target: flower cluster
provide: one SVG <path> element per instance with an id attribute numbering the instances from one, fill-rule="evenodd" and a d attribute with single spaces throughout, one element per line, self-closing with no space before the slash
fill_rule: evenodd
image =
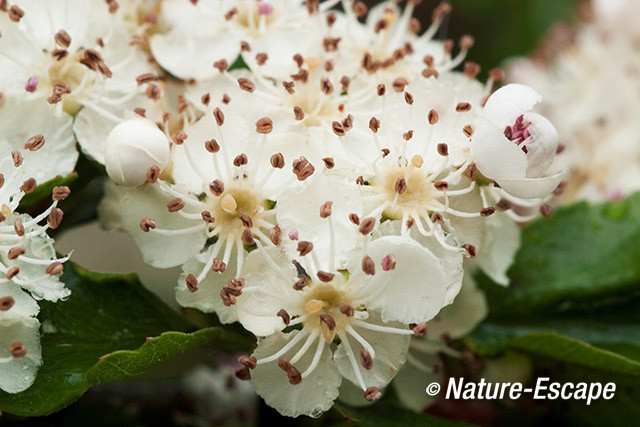
<path id="1" fill-rule="evenodd" d="M 526 85 L 509 85 L 492 92 L 503 73 L 492 69 L 486 82 L 476 80 L 481 67 L 464 59 L 474 40 L 466 35 L 457 42 L 433 38 L 451 9 L 445 2 L 435 8 L 430 26 L 423 31 L 412 13 L 417 2 L 410 0 L 403 9 L 389 0 L 368 11 L 363 2 L 348 0 L 139 0 L 94 2 L 68 0 L 62 8 L 24 0 L 11 5 L 1 0 L 0 68 L 9 84 L 1 99 L 12 115 L 33 114 L 40 123 L 22 121 L 12 128 L 38 126 L 51 143 L 43 149 L 63 160 L 42 168 L 43 180 L 71 170 L 76 160 L 75 139 L 85 154 L 105 166 L 110 179 L 100 210 L 104 225 L 126 230 L 136 242 L 146 262 L 158 268 L 183 267 L 175 290 L 180 305 L 215 313 L 223 323 L 237 322 L 258 337 L 257 349 L 239 360 L 244 367 L 236 375 L 251 380 L 258 395 L 285 416 L 318 415 L 357 390 L 360 402 L 375 401 L 404 365 L 433 370 L 421 359 L 447 348 L 449 337 L 458 338 L 484 317 L 486 309 L 481 292 L 475 289 L 470 272 L 478 267 L 500 284 L 509 284 L 505 273 L 519 244 L 518 223 L 551 211 L 547 203 L 566 173 L 553 164 L 559 140 L 549 120 L 530 111 L 542 97 Z M 67 192 L 57 188 L 52 207 L 33 220 L 22 219 L 25 237 L 49 214 L 51 226 L 61 216 L 55 202 Z M 25 249 L 12 245 L 7 258 L 45 266 Z M 38 298 L 64 298 L 60 283 L 56 295 L 45 294 L 39 277 L 37 289 L 16 281 Z M 9 214 L 20 199 L 11 191 Z M 49 274 L 60 271 L 58 262 L 46 267 Z M 39 147 L 42 141 L 36 137 L 27 143 Z M 37 311 L 24 312 L 34 323 Z M 36 184 L 25 180 L 23 192 Z"/>
<path id="2" fill-rule="evenodd" d="M 549 101 L 539 110 L 553 120 L 558 129 L 564 151 L 558 158 L 572 168 L 559 202 L 567 203 L 582 199 L 593 201 L 621 199 L 640 188 L 640 147 L 636 138 L 638 127 L 636 119 L 640 106 L 637 94 L 640 82 L 638 55 L 638 29 L 632 18 L 640 12 L 640 2 L 635 0 L 609 1 L 595 0 L 584 5 L 582 22 L 574 25 L 556 24 L 541 45 L 537 53 L 532 58 L 512 60 L 508 70 L 509 80 L 533 83 Z"/>

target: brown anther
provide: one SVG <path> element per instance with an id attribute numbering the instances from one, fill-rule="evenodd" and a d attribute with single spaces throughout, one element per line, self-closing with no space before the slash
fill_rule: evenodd
<path id="1" fill-rule="evenodd" d="M 290 384 L 292 385 L 296 385 L 300 384 L 302 380 L 302 376 L 300 372 L 293 366 L 291 366 L 289 370 L 287 372 L 288 379 Z"/>
<path id="2" fill-rule="evenodd" d="M 335 23 L 337 19 L 337 15 L 335 13 L 331 12 L 326 15 L 326 20 L 327 26 L 331 27 Z"/>
<path id="3" fill-rule="evenodd" d="M 367 255 L 365 255 L 362 259 L 361 265 L 364 273 L 371 276 L 375 275 L 375 263 L 372 258 Z"/>
<path id="4" fill-rule="evenodd" d="M 226 59 L 222 59 L 213 63 L 213 67 L 217 69 L 220 73 L 224 72 L 228 67 L 229 65 Z"/>
<path id="5" fill-rule="evenodd" d="M 320 217 L 322 218 L 326 218 L 332 215 L 332 208 L 333 202 L 331 201 L 326 201 L 320 208 Z"/>
<path id="6" fill-rule="evenodd" d="M 248 162 L 248 158 L 246 154 L 242 153 L 241 153 L 234 158 L 233 162 L 234 166 L 238 167 L 241 166 L 246 165 Z"/>
<path id="7" fill-rule="evenodd" d="M 361 1 L 357 1 L 353 6 L 353 10 L 358 18 L 362 18 L 367 14 L 368 10 L 368 9 L 365 3 Z"/>
<path id="8" fill-rule="evenodd" d="M 20 7 L 16 5 L 12 5 L 9 9 L 8 14 L 10 20 L 14 22 L 19 22 L 22 17 L 24 16 L 24 12 Z"/>
<path id="9" fill-rule="evenodd" d="M 257 359 L 253 356 L 243 355 L 238 358 L 238 362 L 243 365 L 247 368 L 250 369 L 255 369 L 257 365 Z"/>
<path id="10" fill-rule="evenodd" d="M 251 377 L 250 369 L 246 367 L 242 367 L 238 369 L 234 372 L 234 376 L 238 379 L 242 381 L 248 381 L 252 378 Z"/>
<path id="11" fill-rule="evenodd" d="M 300 121 L 304 119 L 305 118 L 305 114 L 301 107 L 297 106 L 294 106 L 293 109 L 295 120 Z"/>
<path id="12" fill-rule="evenodd" d="M 48 225 L 49 223 L 50 228 L 55 229 L 59 226 L 63 218 L 64 214 L 64 212 L 59 208 L 55 207 L 51 209 L 49 216 Z"/>
<path id="13" fill-rule="evenodd" d="M 499 68 L 494 68 L 489 71 L 489 76 L 494 82 L 498 82 L 504 80 L 505 76 L 505 74 L 503 70 Z"/>
<path id="14" fill-rule="evenodd" d="M 465 173 L 467 177 L 470 181 L 474 181 L 476 180 L 477 170 L 476 164 L 472 162 L 468 165 L 466 170 Z"/>
<path id="15" fill-rule="evenodd" d="M 457 104 L 455 110 L 458 112 L 466 112 L 470 111 L 472 107 L 470 103 L 466 102 L 462 102 Z"/>
<path id="16" fill-rule="evenodd" d="M 108 66 L 103 62 L 98 62 L 96 65 L 98 69 L 99 72 L 106 78 L 111 78 L 112 76 L 112 72 Z"/>
<path id="17" fill-rule="evenodd" d="M 253 222 L 250 216 L 247 215 L 243 213 L 239 213 L 238 216 L 238 217 L 245 227 L 252 228 L 253 226 Z"/>
<path id="18" fill-rule="evenodd" d="M 257 53 L 255 57 L 256 61 L 256 63 L 260 66 L 264 65 L 268 59 L 268 54 L 263 52 L 259 52 L 261 53 Z"/>
<path id="19" fill-rule="evenodd" d="M 6 277 L 8 280 L 12 280 L 20 271 L 19 267 L 15 266 L 10 268 L 9 268 L 6 273 Z"/>
<path id="20" fill-rule="evenodd" d="M 482 217 L 486 217 L 491 216 L 494 212 L 495 214 L 495 208 L 493 207 L 488 207 L 481 209 L 480 214 Z"/>
<path id="21" fill-rule="evenodd" d="M 196 277 L 192 274 L 188 274 L 186 277 L 185 282 L 188 290 L 192 293 L 197 291 L 198 289 L 198 281 Z"/>
<path id="22" fill-rule="evenodd" d="M 133 109 L 134 113 L 141 117 L 146 117 L 146 111 L 144 108 L 138 107 Z"/>
<path id="23" fill-rule="evenodd" d="M 303 181 L 313 174 L 315 171 L 315 167 L 302 155 L 300 158 L 293 161 L 293 172 L 296 176 L 299 181 Z"/>
<path id="24" fill-rule="evenodd" d="M 211 98 L 210 94 L 209 93 L 205 93 L 201 98 L 201 103 L 206 106 L 208 106 L 210 102 Z"/>
<path id="25" fill-rule="evenodd" d="M 224 288 L 220 291 L 220 296 L 222 300 L 224 305 L 227 307 L 229 307 L 236 304 L 236 297 L 227 293 Z"/>
<path id="26" fill-rule="evenodd" d="M 432 109 L 429 112 L 427 117 L 429 124 L 433 125 L 437 123 L 439 119 L 439 115 L 436 110 Z"/>
<path id="27" fill-rule="evenodd" d="M 247 245 L 251 245 L 255 244 L 255 240 L 254 240 L 252 232 L 250 228 L 245 228 L 241 235 L 241 239 L 243 243 Z"/>
<path id="28" fill-rule="evenodd" d="M 11 153 L 12 159 L 15 167 L 19 167 L 23 162 L 23 158 L 20 152 L 13 150 Z"/>
<path id="29" fill-rule="evenodd" d="M 435 68 L 428 67 L 421 72 L 421 75 L 426 78 L 428 78 L 433 77 L 437 79 L 439 76 L 439 74 Z"/>
<path id="30" fill-rule="evenodd" d="M 223 273 L 226 269 L 226 263 L 221 259 L 216 257 L 213 260 L 212 270 L 215 272 Z"/>
<path id="31" fill-rule="evenodd" d="M 323 271 L 318 271 L 317 276 L 320 281 L 325 282 L 330 282 L 334 279 L 335 275 L 335 274 Z"/>
<path id="32" fill-rule="evenodd" d="M 349 216 L 349 220 L 355 225 L 360 225 L 360 221 L 359 216 L 355 213 L 350 213 Z"/>
<path id="33" fill-rule="evenodd" d="M 337 121 L 333 121 L 332 124 L 332 129 L 334 133 L 335 134 L 340 137 L 345 135 L 347 133 L 343 124 Z"/>
<path id="34" fill-rule="evenodd" d="M 448 189 L 448 183 L 445 181 L 438 181 L 434 183 L 434 187 L 439 190 L 444 190 Z"/>
<path id="35" fill-rule="evenodd" d="M 161 172 L 159 167 L 157 166 L 152 166 L 147 170 L 146 175 L 147 182 L 151 183 L 155 183 L 158 179 L 160 175 Z"/>
<path id="36" fill-rule="evenodd" d="M 510 209 L 512 206 L 511 202 L 510 202 L 506 199 L 500 199 L 496 204 L 496 206 L 499 210 L 504 211 Z"/>
<path id="37" fill-rule="evenodd" d="M 477 251 L 475 246 L 470 244 L 465 244 L 464 247 L 468 257 L 471 258 L 475 258 L 476 254 L 477 256 Z"/>
<path id="38" fill-rule="evenodd" d="M 302 290 L 307 284 L 309 279 L 308 276 L 302 274 L 294 284 L 293 287 L 296 290 Z"/>
<path id="39" fill-rule="evenodd" d="M 211 153 L 216 153 L 220 150 L 220 146 L 216 140 L 212 139 L 210 140 L 205 141 L 204 145 L 206 150 Z"/>
<path id="40" fill-rule="evenodd" d="M 13 260 L 17 259 L 20 255 L 24 255 L 26 252 L 25 248 L 15 246 L 8 251 L 8 258 L 9 260 Z"/>
<path id="41" fill-rule="evenodd" d="M 56 261 L 49 265 L 45 271 L 46 274 L 53 276 L 63 273 L 64 267 L 62 263 L 58 261 Z"/>
<path id="42" fill-rule="evenodd" d="M 340 307 L 340 312 L 346 316 L 349 317 L 353 317 L 355 311 L 353 307 L 351 305 L 345 304 Z"/>
<path id="43" fill-rule="evenodd" d="M 244 286 L 244 279 L 240 278 L 236 279 L 232 279 L 228 281 L 226 285 L 223 286 L 223 290 L 229 295 L 236 297 L 242 295 L 242 290 Z"/>
<path id="44" fill-rule="evenodd" d="M 448 151 L 448 145 L 445 143 L 439 143 L 437 146 L 437 151 L 439 155 L 444 156 L 448 156 L 449 152 Z"/>
<path id="45" fill-rule="evenodd" d="M 545 203 L 546 204 L 541 205 L 539 210 L 540 214 L 544 216 L 545 217 L 549 217 L 552 215 L 553 211 L 553 209 L 549 204 Z"/>
<path id="46" fill-rule="evenodd" d="M 250 93 L 254 92 L 255 90 L 255 84 L 250 80 L 246 78 L 239 78 L 237 81 L 240 88 L 241 89 Z"/>
<path id="47" fill-rule="evenodd" d="M 119 5 L 117 1 L 115 0 L 107 0 L 108 10 L 110 14 L 115 14 L 119 7 Z"/>
<path id="48" fill-rule="evenodd" d="M 327 327 L 329 331 L 333 331 L 336 327 L 336 323 L 334 319 L 331 315 L 325 314 L 321 314 L 319 317 L 321 322 L 325 324 Z"/>
<path id="49" fill-rule="evenodd" d="M 461 49 L 466 50 L 470 49 L 474 45 L 475 41 L 472 35 L 463 35 L 460 40 L 459 45 Z"/>
<path id="50" fill-rule="evenodd" d="M 209 184 L 209 188 L 212 194 L 216 196 L 220 196 L 224 191 L 225 187 L 223 182 L 217 179 L 215 180 Z"/>
<path id="51" fill-rule="evenodd" d="M 0 311 L 7 311 L 13 307 L 15 303 L 15 301 L 11 296 L 7 296 L 5 297 L 1 297 L 0 300 Z"/>
<path id="52" fill-rule="evenodd" d="M 563 181 L 558 184 L 558 185 L 553 191 L 552 193 L 557 196 L 562 194 L 566 188 L 567 186 L 567 182 L 565 181 Z M 1 183 L 0 185 L 1 187 Z"/>
<path id="53" fill-rule="evenodd" d="M 212 216 L 211 212 L 205 210 L 201 212 L 201 217 L 204 222 L 210 224 L 215 222 L 215 218 Z"/>
<path id="54" fill-rule="evenodd" d="M 180 145 L 182 145 L 187 138 L 187 134 L 182 130 L 177 130 L 172 136 L 172 140 L 175 144 Z"/>
<path id="55" fill-rule="evenodd" d="M 371 117 L 371 118 L 369 121 L 369 128 L 372 132 L 377 133 L 381 125 L 381 124 L 380 120 L 375 117 Z"/>
<path id="56" fill-rule="evenodd" d="M 313 249 L 313 243 L 308 241 L 299 241 L 297 245 L 297 252 L 298 250 L 300 256 L 304 256 L 310 253 Z"/>
<path id="57" fill-rule="evenodd" d="M 370 354 L 366 349 L 362 348 L 360 351 L 360 362 L 363 367 L 367 370 L 371 370 L 373 366 L 373 359 Z"/>
<path id="58" fill-rule="evenodd" d="M 14 359 L 15 358 L 19 358 L 24 357 L 27 353 L 27 349 L 22 343 L 18 342 L 14 342 L 8 346 L 8 351 Z"/>
<path id="59" fill-rule="evenodd" d="M 340 80 L 342 90 L 347 93 L 351 80 L 348 76 L 342 76 Z"/>
<path id="60" fill-rule="evenodd" d="M 463 134 L 468 138 L 470 138 L 473 134 L 473 129 L 471 125 L 465 125 L 463 129 Z"/>
<path id="61" fill-rule="evenodd" d="M 159 78 L 155 74 L 151 73 L 145 73 L 136 77 L 136 81 L 138 85 L 138 86 L 155 81 Z"/>
<path id="62" fill-rule="evenodd" d="M 24 182 L 19 189 L 26 194 L 33 192 L 36 188 L 37 187 L 37 183 L 35 179 L 34 178 L 30 178 L 25 181 Z"/>
<path id="63" fill-rule="evenodd" d="M 27 149 L 30 151 L 36 151 L 41 148 L 44 144 L 45 143 L 45 139 L 43 135 L 42 134 L 38 134 L 29 138 L 24 145 L 23 149 Z"/>
<path id="64" fill-rule="evenodd" d="M 331 157 L 326 157 L 322 159 L 327 169 L 333 169 L 334 166 L 335 168 L 335 162 L 333 158 Z"/>
<path id="65" fill-rule="evenodd" d="M 353 129 L 353 116 L 350 114 L 349 113 L 345 119 L 343 119 L 342 124 L 345 130 L 345 131 L 349 131 L 352 127 Z"/>
<path id="66" fill-rule="evenodd" d="M 404 95 L 405 102 L 409 105 L 412 105 L 414 101 L 414 98 L 412 94 L 408 92 L 405 92 Z"/>
<path id="67" fill-rule="evenodd" d="M 282 242 L 282 231 L 278 225 L 275 225 L 275 226 L 269 229 L 270 239 L 273 244 L 277 246 L 279 246 Z"/>
<path id="68" fill-rule="evenodd" d="M 366 400 L 371 402 L 379 399 L 383 396 L 379 388 L 375 387 L 369 387 L 364 393 L 364 397 Z"/>
<path id="69" fill-rule="evenodd" d="M 442 222 L 444 218 L 443 217 L 440 213 L 435 212 L 431 217 L 432 222 L 436 223 L 438 222 Z"/>
<path id="70" fill-rule="evenodd" d="M 426 323 L 425 322 L 421 322 L 416 325 L 412 328 L 414 333 L 415 338 L 422 338 L 427 334 L 428 328 Z"/>
<path id="71" fill-rule="evenodd" d="M 278 169 L 282 169 L 285 165 L 285 162 L 284 157 L 282 153 L 276 153 L 271 156 L 270 161 L 271 166 Z"/>
<path id="72" fill-rule="evenodd" d="M 277 363 L 279 368 L 284 371 L 287 372 L 291 369 L 292 366 L 290 362 L 285 358 L 280 358 Z"/>
<path id="73" fill-rule="evenodd" d="M 359 231 L 362 235 L 366 235 L 370 234 L 373 230 L 375 226 L 376 222 L 375 218 L 371 217 L 368 217 L 361 221 L 361 222 L 359 226 Z"/>
<path id="74" fill-rule="evenodd" d="M 220 108 L 216 107 L 213 112 L 213 115 L 215 119 L 218 126 L 222 126 L 224 124 L 225 118 L 224 114 Z"/>
<path id="75" fill-rule="evenodd" d="M 22 219 L 18 217 L 15 221 L 14 224 L 14 229 L 15 233 L 19 236 L 24 236 L 25 232 L 25 229 L 23 225 Z"/>
<path id="76" fill-rule="evenodd" d="M 481 69 L 480 65 L 474 62 L 468 61 L 464 63 L 464 70 L 463 72 L 466 77 L 471 79 L 475 79 L 478 75 L 480 73 Z"/>
<path id="77" fill-rule="evenodd" d="M 401 177 L 396 180 L 395 186 L 394 188 L 396 193 L 400 195 L 404 193 L 407 189 L 407 184 L 405 178 Z"/>
<path id="78" fill-rule="evenodd" d="M 291 94 L 295 93 L 295 83 L 292 81 L 284 81 L 282 82 L 283 86 L 288 93 Z"/>
<path id="79" fill-rule="evenodd" d="M 333 91 L 333 86 L 328 78 L 322 77 L 320 83 L 320 87 L 322 92 L 326 95 L 330 95 Z"/>
<path id="80" fill-rule="evenodd" d="M 56 61 L 60 61 L 63 59 L 68 56 L 68 51 L 65 49 L 54 49 L 51 53 L 52 59 L 53 57 Z"/>
<path id="81" fill-rule="evenodd" d="M 413 17 L 414 18 L 411 18 L 408 25 L 408 29 L 410 33 L 414 35 L 418 35 L 421 32 L 422 26 L 419 20 L 418 19 Z"/>
<path id="82" fill-rule="evenodd" d="M 148 98 L 154 100 L 158 100 L 160 99 L 162 95 L 162 91 L 160 87 L 158 85 L 154 84 L 149 84 L 147 87 L 145 92 Z"/>
<path id="83" fill-rule="evenodd" d="M 54 37 L 56 44 L 64 48 L 68 48 L 71 43 L 71 39 L 70 35 L 64 30 L 62 29 L 57 32 Z"/>
<path id="84" fill-rule="evenodd" d="M 266 134 L 270 133 L 273 129 L 273 123 L 271 119 L 267 117 L 263 117 L 256 122 L 256 131 L 257 133 Z"/>
<path id="85" fill-rule="evenodd" d="M 306 82 L 308 79 L 309 73 L 308 71 L 304 69 L 299 69 L 298 73 L 290 75 L 291 78 L 295 81 L 299 81 Z"/>
<path id="86" fill-rule="evenodd" d="M 179 211 L 185 207 L 185 202 L 180 198 L 173 198 L 166 203 L 166 207 L 170 213 L 174 213 Z"/>
<path id="87" fill-rule="evenodd" d="M 394 80 L 392 85 L 395 91 L 398 92 L 402 92 L 407 84 L 408 86 L 408 82 L 405 78 L 399 77 Z"/>
<path id="88" fill-rule="evenodd" d="M 1 172 L 0 175 L 0 188 L 2 188 L 5 182 L 5 178 L 3 174 Z"/>
<path id="89" fill-rule="evenodd" d="M 379 96 L 383 96 L 386 92 L 386 86 L 383 84 L 378 84 L 376 90 L 377 95 Z"/>
<path id="90" fill-rule="evenodd" d="M 240 43 L 240 47 L 242 52 L 249 52 L 251 51 L 251 47 L 248 42 L 244 41 L 241 41 Z"/>
<path id="91" fill-rule="evenodd" d="M 238 13 L 238 9 L 235 7 L 233 7 L 224 14 L 224 16 L 225 20 L 229 21 L 230 20 Z"/>

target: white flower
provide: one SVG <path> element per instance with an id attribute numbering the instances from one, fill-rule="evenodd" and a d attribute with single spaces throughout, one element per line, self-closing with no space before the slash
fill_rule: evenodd
<path id="1" fill-rule="evenodd" d="M 304 232 L 288 233 L 281 247 L 267 248 L 257 239 L 257 249 L 249 255 L 239 278 L 229 281 L 219 294 L 226 305 L 236 305 L 238 318 L 244 327 L 261 337 L 253 356 L 241 359 L 251 369 L 251 378 L 257 391 L 269 405 L 288 416 L 309 415 L 316 416 L 330 408 L 338 392 L 343 377 L 357 386 L 368 400 L 375 400 L 404 362 L 411 334 L 421 335 L 426 326 L 424 322 L 430 320 L 445 303 L 447 288 L 446 273 L 441 263 L 433 253 L 412 240 L 398 236 L 388 236 L 370 240 L 372 226 L 369 221 L 353 228 L 359 230 L 359 239 L 348 234 L 332 232 L 349 222 L 336 204 L 327 201 L 318 207 L 321 219 L 329 226 L 328 248 L 316 247 L 316 240 L 305 240 Z M 281 332 L 284 328 L 299 325 L 299 330 Z M 297 249 L 295 257 L 287 247 L 292 245 Z M 404 326 L 415 323 L 413 330 Z M 340 344 L 332 344 L 337 337 Z"/>
<path id="2" fill-rule="evenodd" d="M 160 173 L 169 163 L 170 144 L 166 135 L 159 129 L 155 123 L 140 117 L 128 120 L 118 125 L 112 130 L 107 139 L 105 165 L 110 178 L 116 183 L 131 186 L 137 186 L 143 184 L 147 179 L 146 174 L 149 169 L 154 166 L 158 168 Z"/>
<path id="3" fill-rule="evenodd" d="M 549 171 L 558 147 L 558 135 L 553 125 L 544 117 L 531 112 L 532 107 L 541 100 L 541 96 L 528 86 L 511 84 L 501 88 L 489 97 L 484 108 L 484 116 L 487 120 L 479 125 L 472 139 L 472 157 L 480 172 L 488 178 L 498 183 L 503 190 L 513 196 L 526 199 L 543 198 L 555 190 L 565 174 L 565 171 L 553 172 Z"/>
<path id="4" fill-rule="evenodd" d="M 23 196 L 36 188 L 36 180 L 28 177 L 24 164 L 25 160 L 16 149 L 10 153 L 5 150 L 6 155 L 0 159 L 0 247 L 0 389 L 12 393 L 17 393 L 27 388 L 33 383 L 37 371 L 42 362 L 39 335 L 40 324 L 36 317 L 39 310 L 36 300 L 56 301 L 68 297 L 70 292 L 58 278 L 63 269 L 62 265 L 68 258 L 57 259 L 53 246 L 53 240 L 46 235 L 47 228 L 56 228 L 62 219 L 62 211 L 57 207 L 58 201 L 65 199 L 70 191 L 65 187 L 55 187 L 52 194 L 53 204 L 35 218 L 15 212 Z M 34 151 L 41 146 L 39 137 L 28 144 Z M 46 225 L 39 224 L 49 217 Z"/>
<path id="5" fill-rule="evenodd" d="M 72 0 L 63 7 L 32 0 L 22 0 L 11 6 L 21 10 L 22 17 L 13 21 L 4 13 L 0 15 L 2 34 L 0 41 L 0 77 L 3 81 L 3 91 L 7 99 L 15 98 L 17 102 L 36 100 L 45 104 L 55 105 L 49 114 L 67 114 L 74 117 L 73 128 L 82 150 L 99 162 L 104 163 L 104 145 L 109 127 L 118 122 L 124 111 L 139 108 L 148 108 L 154 102 L 145 96 L 144 89 L 136 81 L 136 77 L 153 70 L 141 48 L 129 44 L 129 36 L 116 16 L 109 14 L 107 4 L 77 0 Z M 66 145 L 68 140 L 61 138 L 60 145 Z M 57 145 L 58 141 L 51 139 L 49 143 Z M 70 119 L 66 126 L 72 126 Z"/>

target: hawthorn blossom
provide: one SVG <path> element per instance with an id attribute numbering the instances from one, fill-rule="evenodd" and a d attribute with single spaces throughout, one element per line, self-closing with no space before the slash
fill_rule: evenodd
<path id="1" fill-rule="evenodd" d="M 37 300 L 59 301 L 66 298 L 71 293 L 58 278 L 68 257 L 57 259 L 52 240 L 46 233 L 48 228 L 58 228 L 64 213 L 56 206 L 69 195 L 68 187 L 55 187 L 52 194 L 52 204 L 35 218 L 17 211 L 19 203 L 26 194 L 36 189 L 37 181 L 29 175 L 24 163 L 30 159 L 30 154 L 25 157 L 17 150 L 4 150 L 5 154 L 0 160 L 0 232 L 2 244 L 0 248 L 0 339 L 0 389 L 10 393 L 16 393 L 24 390 L 32 384 L 42 360 L 39 336 L 40 324 L 36 317 L 39 310 Z M 26 141 L 24 149 L 28 151 L 37 151 L 45 142 L 42 135 L 37 135 Z M 45 225 L 40 224 L 48 218 Z"/>
<path id="2" fill-rule="evenodd" d="M 338 395 L 343 377 L 357 386 L 368 401 L 375 401 L 406 359 L 410 336 L 422 336 L 427 322 L 445 305 L 447 273 L 435 254 L 414 241 L 398 236 L 387 236 L 371 240 L 373 222 L 367 219 L 359 226 L 351 225 L 359 234 L 360 239 L 329 232 L 329 250 L 320 249 L 301 232 L 293 233 L 283 230 L 287 236 L 279 247 L 266 247 L 260 240 L 256 240 L 257 249 L 248 256 L 241 274 L 223 287 L 220 296 L 225 304 L 236 307 L 239 320 L 245 328 L 259 336 L 258 346 L 252 355 L 241 358 L 258 394 L 281 413 L 290 416 L 306 415 L 317 416 L 329 409 Z M 349 223 L 347 218 L 334 212 L 334 201 L 327 201 L 319 207 L 319 216 L 330 228 Z M 297 253 L 293 254 L 286 247 L 293 244 Z M 338 253 L 337 247 L 350 249 Z"/>
<path id="3" fill-rule="evenodd" d="M 44 3 L 34 0 L 20 0 L 11 6 L 7 12 L 0 12 L 0 24 L 2 31 L 0 42 L 0 76 L 3 82 L 2 92 L 6 98 L 12 102 L 36 101 L 53 106 L 48 113 L 55 116 L 66 115 L 74 120 L 59 128 L 62 133 L 72 129 L 83 151 L 100 163 L 104 163 L 104 141 L 112 125 L 119 122 L 124 111 L 139 108 L 151 108 L 157 96 L 145 92 L 147 81 L 136 78 L 154 71 L 141 49 L 135 45 L 131 45 L 128 33 L 120 30 L 124 26 L 116 17 L 108 12 L 108 5 L 102 2 L 70 1 L 63 7 L 57 7 L 49 2 Z M 68 140 L 61 138 L 60 145 L 66 147 Z M 50 140 L 50 145 L 58 145 L 57 141 Z"/>

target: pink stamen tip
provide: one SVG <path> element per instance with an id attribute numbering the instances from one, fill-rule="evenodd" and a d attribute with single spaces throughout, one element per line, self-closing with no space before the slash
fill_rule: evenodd
<path id="1" fill-rule="evenodd" d="M 36 91 L 39 81 L 37 77 L 33 76 L 31 76 L 28 80 L 26 85 L 25 88 L 26 91 L 32 93 Z"/>
<path id="2" fill-rule="evenodd" d="M 396 259 L 394 255 L 393 254 L 389 254 L 382 259 L 381 263 L 383 270 L 383 271 L 387 271 L 392 270 L 395 268 L 396 264 Z"/>
<path id="3" fill-rule="evenodd" d="M 273 11 L 273 6 L 270 4 L 262 1 L 258 1 L 258 14 L 261 15 L 270 15 Z"/>
<path id="4" fill-rule="evenodd" d="M 608 196 L 609 197 L 607 197 L 609 201 L 616 201 L 624 199 L 626 196 L 625 192 L 621 189 L 617 188 L 609 191 Z"/>
<path id="5" fill-rule="evenodd" d="M 288 235 L 289 239 L 294 241 L 297 240 L 298 240 L 298 230 L 296 229 L 292 229 L 289 233 Z"/>
<path id="6" fill-rule="evenodd" d="M 513 126 L 507 126 L 504 132 L 504 134 L 509 140 L 513 142 L 517 145 L 519 145 L 531 136 L 529 129 L 531 123 L 524 125 L 524 118 L 521 114 L 516 120 Z M 523 145 L 522 149 L 526 154 L 528 150 Z"/>

